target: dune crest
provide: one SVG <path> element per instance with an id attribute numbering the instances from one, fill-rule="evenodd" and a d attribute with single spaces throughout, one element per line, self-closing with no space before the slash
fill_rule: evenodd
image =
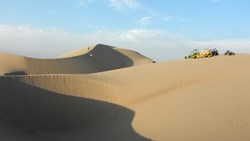
<path id="1" fill-rule="evenodd" d="M 145 64 L 152 63 L 152 60 L 133 51 L 128 51 L 131 53 L 123 53 L 124 51 L 122 49 L 120 50 L 110 46 L 99 44 L 98 45 L 92 46 L 90 50 L 86 48 L 63 55 L 59 58 L 51 59 L 41 59 L 18 56 L 6 54 L 0 54 L 0 60 L 2 60 L 0 63 L 1 68 L 0 69 L 0 74 L 15 75 L 13 74 L 19 75 L 25 74 L 29 75 L 36 74 L 80 74 L 93 73 L 111 70 Z"/>

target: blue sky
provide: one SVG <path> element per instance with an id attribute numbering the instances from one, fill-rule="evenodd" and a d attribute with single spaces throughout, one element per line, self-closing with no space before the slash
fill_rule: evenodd
<path id="1" fill-rule="evenodd" d="M 157 60 L 168 60 L 181 58 L 192 49 L 197 48 L 211 48 L 216 47 L 222 52 L 228 49 L 241 53 L 250 53 L 250 8 L 249 10 L 250 1 L 246 0 L 35 0 L 2 0 L 0 3 L 0 51 L 5 52 L 31 56 L 48 57 L 55 57 L 65 52 L 98 43 L 106 44 L 135 50 Z"/>

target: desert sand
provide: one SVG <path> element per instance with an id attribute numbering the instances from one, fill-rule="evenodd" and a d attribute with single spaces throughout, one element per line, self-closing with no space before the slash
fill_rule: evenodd
<path id="1" fill-rule="evenodd" d="M 250 141 L 250 54 L 238 54 L 234 56 L 226 56 L 222 55 L 209 58 L 181 60 L 152 63 L 152 60 L 134 51 L 116 48 L 104 45 L 96 45 L 67 53 L 56 59 L 38 59 L 1 53 L 0 60 L 0 140 L 11 140 L 64 141 L 101 140 L 130 141 L 148 141 L 152 140 L 171 141 Z"/>

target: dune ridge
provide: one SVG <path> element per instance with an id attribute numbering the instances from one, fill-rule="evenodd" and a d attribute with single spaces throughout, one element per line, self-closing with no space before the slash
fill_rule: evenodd
<path id="1" fill-rule="evenodd" d="M 39 59 L 13 55 L 7 54 L 0 54 L 0 59 L 2 60 L 0 66 L 4 66 L 2 67 L 6 70 L 0 69 L 0 74 L 14 75 L 12 74 L 20 75 L 29 74 L 27 75 L 36 74 L 82 74 L 99 72 L 128 67 L 145 64 L 152 63 L 152 60 L 133 51 L 129 51 L 131 53 L 127 53 L 128 51 L 124 51 L 121 49 L 113 49 L 115 48 L 110 46 L 99 44 L 91 47 L 91 49 L 89 50 L 85 48 L 61 56 L 61 58 L 49 59 Z M 92 57 L 89 57 L 91 53 Z"/>
<path id="2" fill-rule="evenodd" d="M 79 141 L 83 139 L 92 140 L 137 140 L 141 141 L 156 140 L 169 140 L 174 141 L 183 140 L 198 141 L 202 140 L 207 141 L 215 140 L 228 141 L 240 140 L 241 141 L 250 140 L 250 106 L 249 102 L 250 98 L 250 55 L 242 54 L 238 54 L 234 56 L 218 56 L 210 58 L 164 62 L 152 64 L 152 60 L 144 59 L 139 53 L 123 50 L 119 50 L 127 56 L 132 55 L 134 60 L 138 60 L 138 66 L 95 73 L 81 74 L 41 74 L 19 75 L 10 75 L 0 76 L 0 124 L 9 131 L 0 132 L 1 137 L 9 138 L 13 134 L 24 140 L 74 140 Z M 67 54 L 65 58 L 74 58 L 74 54 Z"/>

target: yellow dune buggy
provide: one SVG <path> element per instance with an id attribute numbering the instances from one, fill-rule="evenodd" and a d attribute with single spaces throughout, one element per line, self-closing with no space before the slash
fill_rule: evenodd
<path id="1" fill-rule="evenodd" d="M 192 59 L 199 58 L 212 57 L 212 53 L 211 50 L 207 49 L 201 50 L 196 49 L 192 50 L 188 56 L 185 56 L 185 59 Z"/>

